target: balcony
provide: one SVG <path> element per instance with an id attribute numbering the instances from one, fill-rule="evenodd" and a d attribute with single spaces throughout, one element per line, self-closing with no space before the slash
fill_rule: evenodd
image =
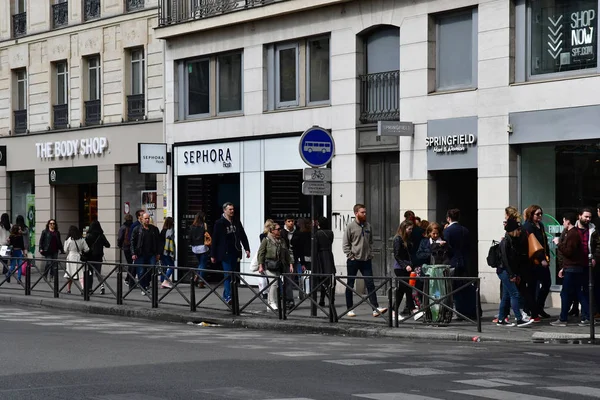
<path id="1" fill-rule="evenodd" d="M 13 37 L 15 38 L 20 37 L 26 35 L 27 31 L 27 24 L 26 13 L 24 12 L 25 13 L 21 13 L 13 15 L 12 17 L 13 27 L 12 25 L 13 31 Z"/>
<path id="2" fill-rule="evenodd" d="M 126 11 L 129 12 L 143 9 L 145 5 L 145 1 L 143 0 L 126 0 Z"/>
<path id="3" fill-rule="evenodd" d="M 159 26 L 165 26 L 195 20 L 208 18 L 236 11 L 259 7 L 289 0 L 159 0 Z"/>
<path id="4" fill-rule="evenodd" d="M 136 95 L 131 95 L 127 96 L 127 117 L 128 121 L 138 121 L 143 119 L 145 115 L 145 94 L 138 94 Z"/>
<path id="5" fill-rule="evenodd" d="M 83 12 L 84 21 L 87 21 L 98 18 L 101 16 L 101 11 L 100 0 L 84 0 L 84 14 Z"/>
<path id="6" fill-rule="evenodd" d="M 53 29 L 54 29 L 68 25 L 68 2 L 64 2 L 52 5 L 52 19 Z"/>
<path id="7" fill-rule="evenodd" d="M 25 109 L 23 110 L 15 110 L 14 113 L 14 134 L 22 134 L 27 133 L 27 110 Z"/>
<path id="8" fill-rule="evenodd" d="M 85 108 L 85 124 L 89 126 L 90 125 L 99 125 L 101 118 L 101 104 L 100 100 L 91 100 L 84 102 Z"/>
<path id="9" fill-rule="evenodd" d="M 369 74 L 360 76 L 360 102 L 361 106 L 360 117 L 360 123 L 375 123 L 380 120 L 399 120 L 399 70 L 386 72 Z"/>
<path id="10" fill-rule="evenodd" d="M 53 117 L 54 129 L 64 129 L 68 127 L 68 104 L 63 104 L 59 105 L 53 105 Z"/>

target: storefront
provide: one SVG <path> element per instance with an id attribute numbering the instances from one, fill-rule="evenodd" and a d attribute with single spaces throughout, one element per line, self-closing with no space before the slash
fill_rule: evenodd
<path id="1" fill-rule="evenodd" d="M 100 222 L 112 247 L 105 255 L 107 261 L 119 260 L 120 255 L 116 247 L 116 235 L 126 213 L 133 213 L 138 209 L 146 209 L 153 214 L 155 223 L 162 222 L 162 177 L 157 181 L 157 175 L 139 173 L 137 163 L 137 142 L 162 142 L 162 124 L 154 122 L 149 123 L 108 126 L 89 129 L 81 129 L 52 133 L 5 137 L 0 140 L 0 145 L 6 145 L 6 167 L 0 167 L 5 172 L 0 175 L 0 186 L 6 187 L 6 199 L 2 204 L 9 214 L 13 224 L 19 215 L 23 216 L 26 223 L 34 233 L 31 245 L 36 245 L 41 232 L 50 218 L 56 219 L 60 230 L 65 239 L 70 225 L 78 227 L 83 233 L 95 219 Z"/>
<path id="2" fill-rule="evenodd" d="M 298 218 L 310 217 L 310 197 L 301 194 L 302 172 L 306 166 L 298 154 L 299 135 L 281 137 L 254 139 L 243 141 L 200 142 L 196 144 L 177 143 L 173 146 L 174 164 L 175 219 L 177 223 L 178 253 L 179 265 L 197 265 L 196 261 L 187 242 L 187 235 L 196 213 L 202 210 L 206 215 L 206 221 L 210 231 L 215 222 L 222 214 L 222 206 L 226 201 L 235 204 L 236 217 L 240 218 L 248 236 L 252 252 L 257 251 L 259 244 L 259 236 L 263 231 L 264 221 L 270 218 L 282 224 L 286 215 L 291 214 Z M 249 271 L 249 259 L 244 259 L 242 271 Z M 323 205 L 319 204 L 316 211 L 319 216 L 326 211 Z"/>
<path id="3" fill-rule="evenodd" d="M 509 114 L 513 132 L 509 141 L 519 156 L 519 172 L 520 208 L 524 209 L 533 204 L 541 206 L 544 212 L 543 222 L 546 226 L 550 239 L 554 236 L 559 236 L 562 230 L 562 217 L 565 212 L 578 210 L 587 206 L 594 209 L 600 200 L 600 186 L 597 182 L 600 171 L 600 106 L 581 107 L 527 112 Z M 561 279 L 557 277 L 556 260 L 556 247 L 550 242 L 553 285 L 561 285 Z"/>
<path id="4" fill-rule="evenodd" d="M 435 221 L 441 224 L 445 223 L 446 212 L 450 209 L 458 208 L 461 213 L 460 223 L 468 229 L 470 234 L 469 239 L 470 256 L 468 276 L 478 276 L 478 203 L 477 199 L 478 187 L 478 151 L 477 147 L 478 117 L 465 117 L 436 120 L 429 120 L 427 124 L 426 150 L 427 154 L 427 169 L 432 179 L 432 185 L 434 189 L 430 193 L 430 208 L 435 208 Z"/>

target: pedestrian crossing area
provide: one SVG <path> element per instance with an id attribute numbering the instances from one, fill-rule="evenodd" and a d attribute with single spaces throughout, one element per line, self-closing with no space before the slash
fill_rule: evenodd
<path id="1" fill-rule="evenodd" d="M 426 353 L 416 350 L 410 342 L 393 342 L 384 346 L 369 339 L 345 337 L 341 338 L 309 335 L 307 341 L 299 340 L 299 336 L 283 332 L 263 332 L 205 326 L 161 323 L 123 318 L 53 312 L 39 309 L 23 309 L 0 307 L 0 322 L 18 322 L 60 333 L 64 329 L 87 334 L 92 333 L 134 340 L 141 338 L 184 345 L 191 345 L 200 352 L 204 349 L 229 348 L 258 358 L 295 363 L 314 363 L 335 369 L 339 374 L 351 376 L 367 371 L 379 377 L 372 387 L 359 391 L 359 386 L 348 390 L 341 386 L 334 388 L 340 396 L 288 396 L 248 387 L 205 387 L 195 390 L 198 398 L 264 400 L 318 400 L 335 398 L 385 400 L 463 400 L 467 399 L 528 400 L 600 399 L 600 380 L 597 375 L 600 368 L 600 359 L 583 362 L 570 360 L 543 347 L 535 351 L 517 350 L 501 353 L 494 349 L 493 344 L 450 344 L 436 343 L 429 346 Z M 92 397 L 103 400 L 128 399 L 150 400 L 167 398 L 156 394 L 126 393 Z M 380 386 L 388 390 L 372 390 Z M 399 390 L 389 390 L 390 386 Z"/>

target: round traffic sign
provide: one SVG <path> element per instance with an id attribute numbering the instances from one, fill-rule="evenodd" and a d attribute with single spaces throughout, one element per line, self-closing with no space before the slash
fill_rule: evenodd
<path id="1" fill-rule="evenodd" d="M 299 149 L 300 156 L 307 165 L 314 167 L 320 167 L 329 163 L 333 157 L 335 150 L 335 144 L 330 132 L 318 126 L 315 126 L 305 131 L 300 138 Z"/>

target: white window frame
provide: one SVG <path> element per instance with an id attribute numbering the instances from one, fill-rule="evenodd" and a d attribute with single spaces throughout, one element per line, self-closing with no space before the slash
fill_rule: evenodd
<path id="1" fill-rule="evenodd" d="M 204 57 L 202 58 L 198 58 L 186 60 L 182 63 L 184 67 L 183 72 L 185 76 L 183 92 L 184 114 L 184 119 L 188 119 L 203 118 L 210 116 L 213 109 L 211 98 L 211 62 L 210 57 Z M 209 108 L 207 113 L 195 114 L 189 114 L 189 76 L 188 67 L 190 63 L 195 63 L 197 62 L 207 62 L 209 66 L 208 75 L 209 83 L 208 88 Z"/>
<path id="2" fill-rule="evenodd" d="M 24 67 L 23 69 L 19 69 L 15 71 L 16 79 L 17 91 L 16 89 L 17 97 L 17 106 L 16 110 L 20 111 L 23 110 L 27 110 L 28 106 L 27 97 L 28 99 L 27 71 Z M 24 98 L 22 100 L 19 94 L 19 85 L 23 84 L 23 94 Z M 23 104 L 22 109 L 20 106 L 21 100 Z"/>
<path id="3" fill-rule="evenodd" d="M 131 95 L 145 95 L 145 53 L 143 48 L 136 48 L 131 50 L 131 74 L 130 72 L 131 80 L 130 91 Z M 141 93 L 134 93 L 134 72 L 135 68 L 139 68 L 139 80 L 138 84 L 141 89 Z"/>
<path id="4" fill-rule="evenodd" d="M 100 56 L 96 56 L 92 56 L 87 59 L 88 79 L 87 85 L 88 93 L 88 101 L 101 100 L 101 67 Z M 95 76 L 96 82 L 96 92 L 94 98 L 92 98 L 91 87 L 92 76 Z M 91 66 L 91 63 L 94 59 L 97 62 L 97 66 Z"/>
<path id="5" fill-rule="evenodd" d="M 19 14 L 27 12 L 26 11 L 26 0 L 16 0 L 15 3 L 15 14 Z"/>
<path id="6" fill-rule="evenodd" d="M 56 88 L 57 92 L 56 99 L 56 105 L 64 105 L 69 103 L 68 98 L 68 78 L 69 74 L 68 65 L 67 61 L 61 61 L 56 63 Z M 64 81 L 63 88 L 59 87 L 59 77 L 63 75 Z M 59 99 L 61 90 L 64 95 L 65 103 L 60 103 Z M 62 72 L 58 69 L 62 66 L 64 66 L 64 71 Z"/>
<path id="7" fill-rule="evenodd" d="M 435 17 L 436 39 L 436 78 L 435 91 L 440 92 L 462 90 L 470 90 L 478 88 L 478 8 L 474 7 L 470 9 L 456 12 L 444 13 Z M 440 18 L 462 15 L 467 15 L 471 13 L 471 28 L 472 40 L 471 85 L 460 85 L 444 87 L 440 87 L 440 69 L 439 65 L 440 55 Z"/>
<path id="8" fill-rule="evenodd" d="M 225 115 L 238 114 L 243 113 L 244 105 L 244 93 L 243 66 L 244 61 L 243 52 L 239 51 L 237 52 L 233 52 L 222 54 L 217 55 L 215 64 L 216 66 L 216 99 L 215 97 L 216 105 L 217 115 Z M 240 109 L 238 110 L 227 111 L 221 112 L 219 108 L 220 88 L 220 77 L 219 58 L 224 57 L 230 56 L 240 54 L 240 94 Z"/>
<path id="9" fill-rule="evenodd" d="M 330 36 L 322 36 L 318 37 L 307 39 L 306 44 L 306 101 L 307 105 L 317 105 L 330 104 L 331 100 L 331 40 Z M 310 58 L 310 53 L 311 43 L 317 41 L 321 41 L 323 40 L 327 40 L 329 44 L 329 68 L 328 75 L 329 95 L 329 99 L 325 100 L 312 101 L 310 97 L 311 92 L 310 87 L 311 83 L 310 66 L 311 59 Z"/>
<path id="10" fill-rule="evenodd" d="M 290 107 L 297 107 L 299 104 L 300 93 L 299 92 L 299 45 L 298 41 L 293 43 L 283 44 L 275 46 L 275 109 Z M 296 99 L 291 101 L 280 101 L 280 69 L 280 52 L 284 50 L 288 50 L 290 49 L 295 49 L 296 70 L 295 75 L 295 83 Z"/>

